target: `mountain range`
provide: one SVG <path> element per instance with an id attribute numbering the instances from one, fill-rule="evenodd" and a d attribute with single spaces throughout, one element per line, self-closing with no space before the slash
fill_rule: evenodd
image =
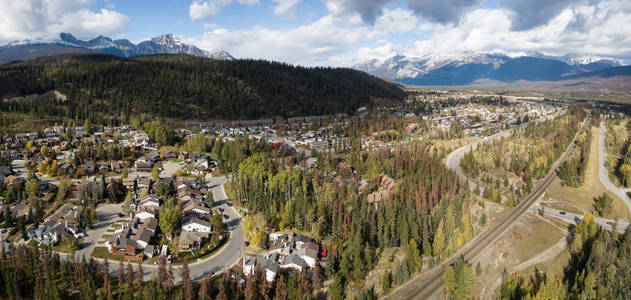
<path id="1" fill-rule="evenodd" d="M 464 54 L 452 54 L 430 55 L 422 57 L 409 57 L 401 55 L 394 56 L 384 60 L 373 59 L 352 61 L 342 66 L 364 71 L 373 75 L 411 85 L 467 85 L 474 84 L 484 81 L 506 82 L 527 81 L 553 81 L 562 80 L 574 76 L 621 66 L 622 62 L 615 59 L 604 58 L 593 56 L 582 56 L 571 54 L 560 56 L 550 56 L 539 53 L 534 53 L 522 56 L 512 57 L 502 53 L 468 53 Z"/>
<path id="2" fill-rule="evenodd" d="M 148 40 L 135 44 L 126 39 L 113 40 L 109 37 L 99 36 L 93 39 L 86 41 L 78 39 L 69 33 L 60 33 L 59 38 L 51 41 L 32 41 L 28 40 L 20 41 L 16 41 L 0 47 L 0 64 L 4 64 L 10 62 L 27 60 L 42 56 L 54 55 L 68 53 L 97 53 L 110 54 L 122 57 L 129 57 L 158 54 L 185 54 L 221 60 L 233 60 L 234 58 L 228 53 L 224 51 L 220 51 L 213 53 L 206 51 L 194 46 L 183 43 L 181 39 L 172 34 L 164 34 Z"/>

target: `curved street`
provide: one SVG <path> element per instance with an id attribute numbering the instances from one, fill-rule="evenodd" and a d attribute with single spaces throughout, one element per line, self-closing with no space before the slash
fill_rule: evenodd
<path id="1" fill-rule="evenodd" d="M 600 126 L 599 145 L 599 168 L 598 172 L 601 183 L 605 186 L 606 189 L 621 199 L 622 199 L 631 215 L 631 200 L 627 194 L 620 188 L 614 185 L 609 178 L 609 173 L 606 164 L 606 155 L 604 143 L 605 143 L 605 125 L 604 120 L 601 120 Z"/>
<path id="2" fill-rule="evenodd" d="M 489 245 L 495 242 L 509 230 L 515 223 L 534 203 L 547 189 L 556 177 L 556 170 L 574 148 L 577 138 L 585 129 L 591 119 L 588 117 L 581 123 L 581 128 L 575 135 L 568 145 L 564 152 L 554 164 L 544 178 L 538 181 L 532 193 L 527 196 L 506 216 L 497 223 L 485 229 L 439 265 L 425 272 L 419 274 L 407 282 L 397 288 L 384 298 L 391 299 L 409 299 L 413 298 L 426 299 L 437 299 L 443 291 L 443 276 L 445 268 L 455 262 L 458 258 L 462 257 L 466 260 L 471 260 Z M 462 151 L 462 155 L 466 152 L 462 149 L 470 149 L 470 147 L 476 145 L 481 142 L 479 141 L 457 149 Z M 451 161 L 452 167 L 455 163 L 456 171 L 460 176 L 459 167 L 459 159 L 456 159 L 457 163 Z M 502 132 L 487 138 L 492 138 L 504 132 Z M 528 125 L 522 124 L 520 128 Z"/>
<path id="3" fill-rule="evenodd" d="M 232 205 L 226 194 L 223 186 L 226 181 L 226 177 L 213 177 L 209 175 L 205 178 L 208 186 L 211 190 L 213 195 L 213 208 L 223 208 L 223 214 L 229 216 L 225 221 L 230 233 L 229 241 L 220 249 L 210 257 L 189 263 L 190 276 L 192 280 L 201 280 L 207 274 L 220 274 L 238 263 L 240 259 L 244 256 L 244 234 L 242 224 L 241 216 Z M 80 243 L 79 248 L 74 254 L 78 257 L 84 256 L 88 259 L 97 243 L 106 231 L 109 226 L 121 218 L 117 216 L 121 211 L 121 204 L 107 204 L 100 206 L 97 210 L 97 214 L 98 224 L 92 229 L 87 231 L 85 239 Z M 147 280 L 151 279 L 158 267 L 157 265 L 143 263 L 143 278 Z M 113 260 L 109 262 L 109 268 L 111 273 L 116 274 L 118 270 L 119 265 L 118 261 Z M 180 281 L 179 272 L 181 265 L 173 266 L 175 280 Z M 132 263 L 135 272 L 138 263 Z M 103 259 L 94 259 L 102 263 Z M 68 254 L 59 253 L 63 256 Z"/>

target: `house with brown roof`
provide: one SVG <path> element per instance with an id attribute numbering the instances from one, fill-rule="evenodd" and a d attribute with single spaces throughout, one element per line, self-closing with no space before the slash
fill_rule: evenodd
<path id="1" fill-rule="evenodd" d="M 209 237 L 209 233 L 205 232 L 191 232 L 185 231 L 181 233 L 178 243 L 178 248 L 182 251 L 188 251 L 199 250 L 203 244 Z"/>

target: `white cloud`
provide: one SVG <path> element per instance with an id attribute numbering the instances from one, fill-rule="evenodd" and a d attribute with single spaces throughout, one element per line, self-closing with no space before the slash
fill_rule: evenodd
<path id="1" fill-rule="evenodd" d="M 382 61 L 396 55 L 401 49 L 386 40 L 381 40 L 376 43 L 379 44 L 375 47 L 362 47 L 357 50 L 357 56 L 358 60 L 369 60 L 376 59 Z"/>
<path id="2" fill-rule="evenodd" d="M 191 20 L 209 20 L 219 14 L 224 7 L 231 5 L 235 1 L 231 0 L 193 0 L 189 8 L 189 16 Z M 237 2 L 242 5 L 251 5 L 260 4 L 259 0 L 238 0 Z"/>
<path id="3" fill-rule="evenodd" d="M 214 0 L 208 1 L 194 0 L 189 7 L 189 16 L 192 20 L 196 20 L 211 19 L 219 13 L 223 7 L 228 5 L 233 1 L 229 0 Z"/>
<path id="4" fill-rule="evenodd" d="M 428 54 L 453 53 L 472 51 L 490 51 L 498 49 L 510 52 L 535 51 L 558 55 L 573 52 L 580 54 L 587 54 L 622 57 L 631 57 L 631 37 L 628 33 L 627 28 L 631 28 L 631 5 L 622 1 L 607 1 L 598 4 L 594 7 L 586 4 L 565 8 L 547 23 L 528 30 L 513 31 L 513 11 L 501 9 L 476 9 L 466 14 L 457 26 L 444 26 L 433 24 L 423 24 L 419 27 L 433 32 L 428 39 L 416 41 L 409 47 L 403 51 L 406 55 L 415 56 L 422 56 Z M 578 31 L 572 30 L 582 14 L 589 15 L 582 29 Z"/>
<path id="5" fill-rule="evenodd" d="M 501 8 L 477 8 L 465 13 L 457 23 L 442 23 L 420 18 L 407 8 L 382 9 L 382 14 L 375 18 L 374 26 L 366 25 L 357 13 L 338 15 L 332 13 L 312 23 L 288 29 L 280 30 L 259 26 L 248 29 L 232 30 L 216 25 L 206 25 L 207 33 L 200 39 L 188 41 L 210 51 L 225 50 L 238 57 L 267 59 L 305 65 L 339 65 L 354 59 L 385 59 L 398 54 L 417 57 L 432 54 L 450 55 L 466 52 L 487 52 L 500 51 L 510 54 L 525 53 L 537 51 L 549 54 L 558 55 L 570 52 L 626 58 L 631 57 L 631 36 L 626 28 L 631 28 L 631 4 L 623 0 L 610 0 L 591 5 L 580 4 L 565 8 L 560 13 L 545 24 L 528 30 L 514 31 L 513 26 L 513 11 Z"/>
<path id="6" fill-rule="evenodd" d="M 274 14 L 277 16 L 288 18 L 292 19 L 295 18 L 295 9 L 296 5 L 302 0 L 273 0 L 273 2 L 277 4 L 274 9 Z"/>
<path id="7" fill-rule="evenodd" d="M 382 7 L 387 4 L 398 0 L 326 0 L 326 6 L 330 13 L 334 15 L 338 15 L 350 13 L 358 13 L 364 23 L 373 24 L 378 16 L 381 15 Z"/>
<path id="8" fill-rule="evenodd" d="M 50 39 L 55 37 L 61 32 L 70 32 L 80 38 L 92 38 L 97 35 L 117 35 L 126 31 L 130 18 L 111 9 L 91 10 L 92 0 L 65 1 L 61 0 L 22 0 L 18 1 L 10 0 L 0 0 L 0 42 L 5 43 L 9 41 L 27 39 Z"/>
<path id="9" fill-rule="evenodd" d="M 225 50 L 237 57 L 256 58 L 288 62 L 304 65 L 337 65 L 349 59 L 352 52 L 359 44 L 376 39 L 380 35 L 367 26 L 349 26 L 342 18 L 330 15 L 322 18 L 313 23 L 286 30 L 275 30 L 258 26 L 248 30 L 231 30 L 223 28 L 217 28 L 205 33 L 201 40 L 187 40 L 209 51 Z"/>
<path id="10" fill-rule="evenodd" d="M 388 33 L 407 33 L 415 29 L 418 22 L 417 18 L 412 11 L 399 8 L 392 10 L 384 9 L 383 14 L 376 19 L 374 27 L 376 29 Z"/>
<path id="11" fill-rule="evenodd" d="M 408 0 L 408 7 L 418 15 L 431 21 L 445 24 L 452 23 L 456 23 L 460 20 L 461 16 L 474 7 L 475 7 L 485 0 Z M 525 2 L 532 0 L 516 0 Z"/>

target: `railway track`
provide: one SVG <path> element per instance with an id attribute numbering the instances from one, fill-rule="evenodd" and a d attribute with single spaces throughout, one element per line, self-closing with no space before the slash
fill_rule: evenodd
<path id="1" fill-rule="evenodd" d="M 576 144 L 577 138 L 585 129 L 585 125 L 589 123 L 589 117 L 583 121 L 581 128 L 575 135 L 573 139 L 559 159 L 555 162 L 546 175 L 536 186 L 532 192 L 515 207 L 515 209 L 496 224 L 479 234 L 462 248 L 455 253 L 438 267 L 423 274 L 403 285 L 384 298 L 385 299 L 428 299 L 434 296 L 439 296 L 443 291 L 443 275 L 446 267 L 453 264 L 461 257 L 468 261 L 472 260 L 484 250 L 489 245 L 496 241 L 509 231 L 522 214 L 526 212 L 529 208 L 548 188 L 555 180 L 558 167 L 563 163 Z"/>

